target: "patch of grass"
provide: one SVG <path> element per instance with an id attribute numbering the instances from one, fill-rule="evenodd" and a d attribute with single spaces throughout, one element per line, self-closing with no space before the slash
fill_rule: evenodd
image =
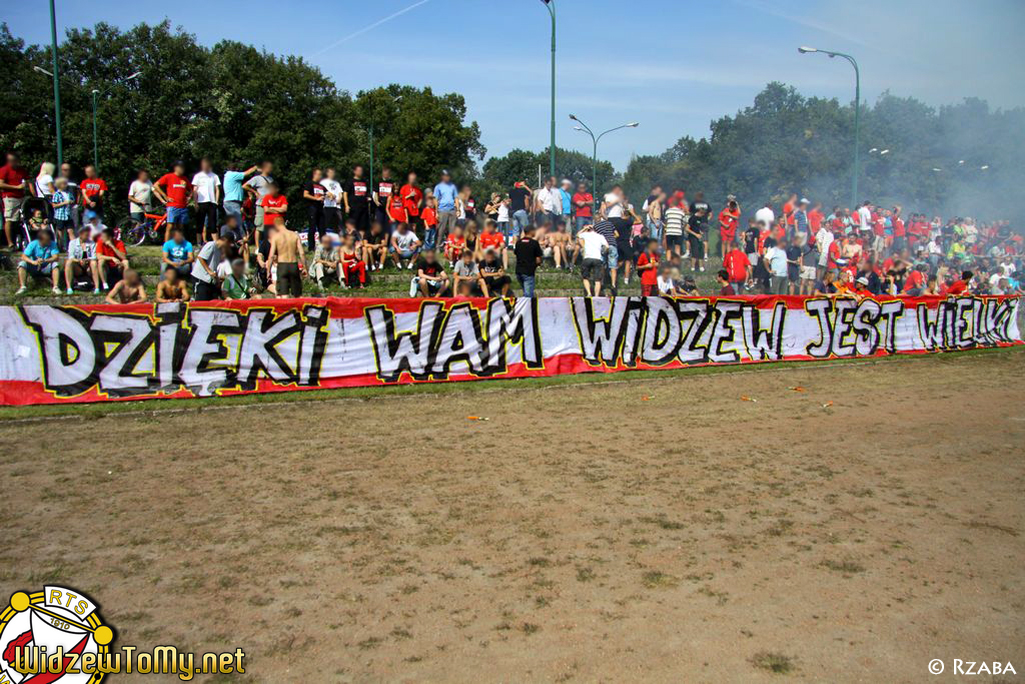
<path id="1" fill-rule="evenodd" d="M 679 579 L 671 575 L 658 571 L 647 571 L 642 576 L 642 582 L 644 586 L 651 589 L 660 588 L 670 588 L 679 585 Z"/>
<path id="2" fill-rule="evenodd" d="M 578 582 L 586 582 L 591 581 L 596 578 L 596 574 L 592 568 L 588 567 L 578 567 L 576 577 Z"/>
<path id="3" fill-rule="evenodd" d="M 382 643 L 383 639 L 376 637 L 370 637 L 357 643 L 358 648 L 362 650 L 370 650 L 378 647 Z"/>
<path id="4" fill-rule="evenodd" d="M 520 630 L 526 635 L 531 635 L 536 633 L 541 630 L 540 626 L 534 623 L 525 622 L 520 626 Z"/>
<path id="5" fill-rule="evenodd" d="M 845 576 L 850 576 L 854 574 L 860 573 L 865 571 L 865 567 L 859 563 L 848 559 L 840 561 L 826 559 L 819 564 L 823 567 L 841 573 Z"/>
<path id="6" fill-rule="evenodd" d="M 755 654 L 750 661 L 755 667 L 774 674 L 781 674 L 786 675 L 796 670 L 796 659 L 778 652 L 774 652 L 763 651 Z"/>

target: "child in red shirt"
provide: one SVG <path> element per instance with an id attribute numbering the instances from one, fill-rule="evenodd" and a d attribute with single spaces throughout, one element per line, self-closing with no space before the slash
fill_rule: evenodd
<path id="1" fill-rule="evenodd" d="M 659 262 L 659 257 L 657 252 L 658 246 L 658 241 L 654 240 L 648 240 L 646 251 L 639 256 L 637 264 L 637 270 L 640 274 L 640 278 L 642 295 L 646 297 L 655 295 L 657 285 Z"/>
<path id="2" fill-rule="evenodd" d="M 454 268 L 457 261 L 460 260 L 462 254 L 466 247 L 466 241 L 461 227 L 455 226 L 450 234 L 446 238 L 444 249 L 445 255 L 449 261 L 452 268 Z"/>
<path id="3" fill-rule="evenodd" d="M 437 210 L 437 199 L 432 196 L 427 199 L 427 205 L 421 210 L 420 217 L 425 227 L 425 237 L 424 244 L 426 249 L 433 249 L 436 247 L 438 219 Z"/>

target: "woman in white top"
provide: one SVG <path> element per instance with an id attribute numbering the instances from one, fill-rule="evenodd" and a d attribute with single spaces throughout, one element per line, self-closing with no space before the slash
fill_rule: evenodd
<path id="1" fill-rule="evenodd" d="M 55 170 L 55 166 L 49 162 L 43 162 L 40 166 L 39 173 L 35 179 L 34 192 L 35 197 L 44 200 L 44 201 L 31 208 L 42 208 L 47 219 L 53 220 L 53 213 L 50 200 L 54 192 L 54 183 L 53 174 Z"/>

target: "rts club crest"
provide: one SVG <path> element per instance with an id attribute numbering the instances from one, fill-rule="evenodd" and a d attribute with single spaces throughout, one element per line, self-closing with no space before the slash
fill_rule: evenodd
<path id="1" fill-rule="evenodd" d="M 106 657 L 114 635 L 110 627 L 103 625 L 94 602 L 77 590 L 56 586 L 45 586 L 43 591 L 32 593 L 18 592 L 11 595 L 9 607 L 0 614 L 0 684 L 96 684 L 103 679 L 104 673 L 88 674 L 81 672 L 82 657 L 95 662 Z M 41 659 L 47 659 L 48 665 L 43 668 Z"/>

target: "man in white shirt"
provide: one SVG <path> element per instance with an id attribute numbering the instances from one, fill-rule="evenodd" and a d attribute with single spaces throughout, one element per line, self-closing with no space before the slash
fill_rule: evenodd
<path id="1" fill-rule="evenodd" d="M 145 213 L 152 211 L 152 184 L 147 170 L 140 170 L 137 179 L 131 183 L 128 193 L 129 205 L 131 218 L 141 223 L 145 220 Z"/>
<path id="2" fill-rule="evenodd" d="M 624 213 L 624 200 L 621 187 L 617 185 L 613 187 L 611 191 L 604 196 L 604 200 L 601 209 L 601 214 L 606 218 L 622 218 Z"/>
<path id="3" fill-rule="evenodd" d="M 550 177 L 545 180 L 544 186 L 538 192 L 536 196 L 536 210 L 538 214 L 543 214 L 553 223 L 558 215 L 561 211 L 561 195 L 558 189 L 554 187 L 554 178 Z M 535 225 L 542 225 L 543 223 L 539 218 L 535 220 Z"/>
<path id="4" fill-rule="evenodd" d="M 818 268 L 818 274 L 819 278 L 823 277 L 828 263 L 830 246 L 834 240 L 834 234 L 829 228 L 827 222 L 823 221 L 815 236 L 816 247 L 819 251 Z"/>
<path id="5" fill-rule="evenodd" d="M 755 221 L 764 229 L 771 230 L 775 222 L 775 216 L 770 204 L 767 204 L 755 212 Z"/>
<path id="6" fill-rule="evenodd" d="M 577 239 L 581 249 L 582 257 L 581 273 L 586 296 L 600 296 L 601 288 L 604 277 L 604 254 L 609 248 L 608 242 L 604 236 L 594 231 L 593 226 L 586 224 L 578 234 Z"/>
<path id="7" fill-rule="evenodd" d="M 213 172 L 211 163 L 209 159 L 203 158 L 200 163 L 200 170 L 193 176 L 192 183 L 194 190 L 194 200 L 197 206 L 197 229 L 201 230 L 202 242 L 205 243 L 219 234 L 218 221 L 218 208 L 221 197 L 221 182 L 219 176 Z"/>
<path id="8" fill-rule="evenodd" d="M 337 233 L 339 232 L 341 214 L 340 209 L 340 205 L 342 201 L 342 194 L 343 190 L 341 185 L 336 179 L 336 169 L 328 167 L 325 172 L 325 177 L 320 182 L 325 191 L 323 206 L 325 218 L 325 226 L 327 231 Z"/>
<path id="9" fill-rule="evenodd" d="M 868 202 L 864 202 L 857 210 L 857 217 L 860 231 L 868 231 L 872 229 L 871 222 L 872 217 L 871 212 L 871 206 Z"/>

